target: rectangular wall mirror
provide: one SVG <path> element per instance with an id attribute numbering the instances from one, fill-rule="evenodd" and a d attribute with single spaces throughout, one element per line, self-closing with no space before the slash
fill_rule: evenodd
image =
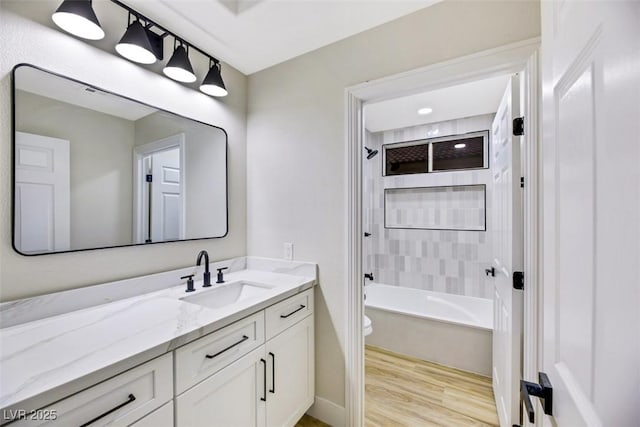
<path id="1" fill-rule="evenodd" d="M 172 241 L 224 237 L 228 231 L 227 188 L 227 135 L 224 129 L 180 116 L 26 64 L 20 64 L 13 69 L 14 132 L 13 247 L 21 254 L 34 255 Z"/>

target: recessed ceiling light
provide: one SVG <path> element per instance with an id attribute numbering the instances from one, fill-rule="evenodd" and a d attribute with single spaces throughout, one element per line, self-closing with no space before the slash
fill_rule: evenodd
<path id="1" fill-rule="evenodd" d="M 454 145 L 454 148 L 459 149 L 465 148 L 466 146 L 467 145 L 463 143 L 459 143 Z"/>
<path id="2" fill-rule="evenodd" d="M 425 108 L 421 108 L 418 110 L 418 114 L 422 115 L 426 115 L 432 113 L 433 111 L 433 109 L 428 107 L 423 107 Z"/>

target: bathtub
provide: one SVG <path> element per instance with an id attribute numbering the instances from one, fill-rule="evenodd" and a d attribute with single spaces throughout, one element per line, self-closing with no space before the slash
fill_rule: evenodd
<path id="1" fill-rule="evenodd" d="M 372 320 L 373 332 L 365 338 L 367 344 L 386 349 L 403 354 L 491 377 L 492 354 L 493 300 L 373 283 L 365 286 L 365 314 Z"/>

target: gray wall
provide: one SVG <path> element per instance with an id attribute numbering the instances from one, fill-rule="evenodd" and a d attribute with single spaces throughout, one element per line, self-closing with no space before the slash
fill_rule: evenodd
<path id="1" fill-rule="evenodd" d="M 483 270 L 491 265 L 491 205 L 492 185 L 490 169 L 391 176 L 383 177 L 382 145 L 387 144 L 490 129 L 494 114 L 480 116 L 386 131 L 365 134 L 365 146 L 379 150 L 379 155 L 363 164 L 363 201 L 365 220 L 364 229 L 372 234 L 364 243 L 365 260 L 364 267 L 367 272 L 373 272 L 376 282 L 392 285 L 487 298 L 492 298 L 491 288 L 492 282 L 486 279 Z M 397 188 L 454 186 L 484 183 L 486 187 L 486 231 L 459 231 L 385 228 L 384 203 L 384 189 Z M 456 202 L 454 192 L 440 194 L 438 204 L 450 213 L 463 204 Z M 399 207 L 394 211 L 409 219 L 416 211 Z"/>
<path id="2" fill-rule="evenodd" d="M 70 187 L 71 191 L 70 204 L 70 222 L 71 248 L 76 249 L 130 244 L 132 240 L 132 153 L 134 142 L 134 123 L 128 120 L 73 105 L 23 91 L 20 91 L 16 104 L 16 130 L 70 141 Z"/>
<path id="3" fill-rule="evenodd" d="M 443 1 L 423 10 L 249 76 L 248 163 L 248 249 L 251 256 L 282 257 L 284 242 L 294 242 L 294 258 L 319 262 L 320 286 L 316 294 L 316 351 L 317 395 L 340 406 L 344 406 L 344 355 L 347 289 L 346 268 L 346 234 L 347 226 L 345 122 L 345 87 L 540 35 L 539 2 Z"/>
<path id="4" fill-rule="evenodd" d="M 0 2 L 0 44 L 2 51 L 0 58 L 0 302 L 187 266 L 195 263 L 195 258 L 199 250 L 207 249 L 214 261 L 246 254 L 246 119 L 247 77 L 225 64 L 223 70 L 225 81 L 230 93 L 225 99 L 214 99 L 122 59 L 114 53 L 104 51 L 53 28 L 51 13 L 60 3 L 53 1 L 4 1 Z M 181 242 L 32 257 L 18 255 L 11 247 L 11 165 L 12 161 L 11 86 L 11 70 L 17 63 L 30 63 L 116 93 L 122 94 L 160 108 L 225 128 L 229 135 L 229 172 L 230 202 L 229 211 L 230 231 L 226 238 L 192 242 Z"/>

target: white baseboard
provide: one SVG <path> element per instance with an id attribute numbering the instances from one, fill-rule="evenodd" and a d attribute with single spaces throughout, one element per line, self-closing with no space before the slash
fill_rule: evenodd
<path id="1" fill-rule="evenodd" d="M 333 427 L 345 427 L 345 407 L 339 405 L 326 399 L 316 396 L 315 402 L 307 412 L 307 414 Z"/>

